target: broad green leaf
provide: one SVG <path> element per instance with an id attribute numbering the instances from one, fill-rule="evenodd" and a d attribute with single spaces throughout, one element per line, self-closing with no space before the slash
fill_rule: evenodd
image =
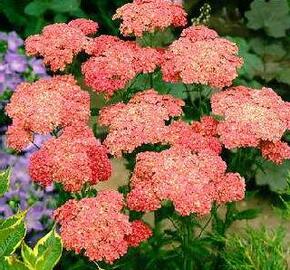
<path id="1" fill-rule="evenodd" d="M 159 70 L 159 72 L 154 73 L 153 79 L 153 83 L 154 89 L 160 93 L 161 94 L 170 94 L 178 98 L 185 99 L 187 96 L 185 85 L 181 83 L 168 83 L 163 81 L 162 78 L 162 74 Z"/>
<path id="2" fill-rule="evenodd" d="M 278 74 L 277 80 L 280 82 L 290 85 L 290 67 L 286 68 L 283 68 Z"/>
<path id="3" fill-rule="evenodd" d="M 0 196 L 2 196 L 8 191 L 10 182 L 11 174 L 11 168 L 9 168 L 5 170 L 0 172 Z"/>
<path id="4" fill-rule="evenodd" d="M 21 254 L 24 261 L 27 266 L 32 270 L 52 270 L 59 260 L 61 256 L 62 252 L 62 247 L 63 249 L 62 242 L 60 237 L 53 228 L 47 235 L 40 239 L 36 245 L 33 250 L 24 243 L 23 242 Z"/>
<path id="5" fill-rule="evenodd" d="M 266 42 L 264 39 L 258 38 L 251 38 L 249 42 L 250 48 L 251 50 L 260 56 L 267 61 L 280 61 L 287 53 L 284 46 L 282 42 L 278 42 L 276 41 L 273 43 Z"/>
<path id="6" fill-rule="evenodd" d="M 240 75 L 242 75 L 249 79 L 253 79 L 256 76 L 261 76 L 263 73 L 264 69 L 264 65 L 262 59 L 258 56 L 254 54 L 250 53 L 244 53 L 242 56 L 244 60 L 244 64 L 240 70 L 239 71 Z"/>
<path id="7" fill-rule="evenodd" d="M 5 257 L 0 263 L 0 270 L 29 270 L 29 269 L 24 263 L 20 261 L 14 256 L 8 256 L 10 257 Z"/>
<path id="8" fill-rule="evenodd" d="M 49 8 L 50 6 L 50 2 L 46 0 L 34 0 L 27 5 L 24 10 L 25 14 L 33 16 L 40 16 L 44 14 Z"/>
<path id="9" fill-rule="evenodd" d="M 15 215 L 12 216 L 6 219 L 2 220 L 0 220 L 0 230 L 9 228 L 10 227 L 16 225 L 19 221 L 24 219 L 26 215 L 27 211 L 22 211 L 24 212 L 20 212 Z"/>
<path id="10" fill-rule="evenodd" d="M 284 37 L 286 34 L 286 30 L 290 28 L 290 23 L 289 8 L 287 0 L 272 0 L 268 1 L 264 0 L 255 0 L 250 4 L 251 9 L 244 14 L 248 20 L 247 26 L 252 29 L 256 30 L 260 29 L 264 29 L 268 35 L 276 38 L 280 37 Z"/>
<path id="11" fill-rule="evenodd" d="M 275 192 L 282 192 L 286 190 L 288 186 L 288 180 L 290 176 L 290 160 L 286 160 L 285 162 L 280 165 L 278 165 L 270 161 L 265 160 L 262 164 L 263 171 L 262 169 L 258 169 L 256 175 L 256 183 L 259 185 L 268 185 L 271 190 Z"/>
<path id="12" fill-rule="evenodd" d="M 21 243 L 25 236 L 26 232 L 25 223 L 24 225 L 24 220 L 26 213 L 27 212 L 21 212 L 1 222 L 0 227 L 0 258 L 2 257 L 11 255 Z"/>
<path id="13" fill-rule="evenodd" d="M 23 260 L 25 263 L 29 268 L 30 269 L 34 269 L 34 266 L 36 262 L 37 258 L 34 253 L 32 249 L 24 242 L 22 242 L 21 251 L 21 253 Z"/>
<path id="14" fill-rule="evenodd" d="M 50 9 L 56 12 L 60 12 L 61 13 L 77 11 L 79 8 L 80 4 L 80 0 L 52 0 L 50 4 Z"/>
<path id="15" fill-rule="evenodd" d="M 262 59 L 256 54 L 250 52 L 250 45 L 245 39 L 238 37 L 228 37 L 228 39 L 234 42 L 238 45 L 239 49 L 239 55 L 243 58 L 244 62 L 243 66 L 239 70 L 239 75 L 243 76 L 248 79 L 252 80 L 255 76 L 262 76 L 262 75 L 264 71 L 264 65 Z"/>

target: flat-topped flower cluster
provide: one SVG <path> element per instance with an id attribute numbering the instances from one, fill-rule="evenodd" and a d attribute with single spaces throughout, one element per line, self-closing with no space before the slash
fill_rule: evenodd
<path id="1" fill-rule="evenodd" d="M 161 70 L 164 81 L 188 84 L 204 84 L 216 89 L 211 98 L 212 116 L 204 116 L 198 121 L 188 123 L 183 120 L 184 101 L 168 94 L 164 95 L 153 89 L 141 89 L 127 102 L 121 102 L 101 108 L 97 123 L 108 128 L 108 134 L 103 142 L 95 138 L 89 127 L 90 111 L 90 96 L 77 83 L 71 75 L 59 75 L 30 84 L 20 84 L 7 109 L 8 114 L 14 121 L 8 132 L 8 144 L 19 151 L 32 142 L 34 135 L 51 133 L 54 137 L 45 142 L 39 151 L 32 155 L 29 170 L 35 181 L 45 186 L 54 182 L 61 183 L 68 192 L 78 192 L 87 184 L 94 185 L 109 178 L 112 170 L 108 154 L 118 157 L 137 151 L 136 164 L 130 180 L 130 190 L 126 197 L 115 191 L 101 191 L 96 197 L 71 200 L 55 211 L 55 219 L 61 226 L 61 234 L 65 247 L 78 253 L 82 252 L 92 260 L 112 262 L 126 253 L 129 246 L 135 246 L 152 235 L 151 229 L 139 220 L 131 221 L 124 210 L 154 211 L 161 207 L 164 200 L 170 200 L 181 217 L 192 214 L 203 215 L 210 213 L 213 203 L 221 204 L 244 199 L 245 179 L 235 172 L 229 172 L 226 163 L 221 156 L 223 148 L 258 147 L 264 157 L 278 163 L 290 157 L 290 148 L 282 139 L 284 133 L 289 127 L 290 120 L 289 103 L 283 101 L 272 89 L 266 88 L 260 90 L 247 88 L 242 86 L 226 89 L 238 75 L 237 70 L 244 62 L 238 55 L 238 47 L 205 26 L 191 26 L 183 30 L 179 39 L 166 48 L 143 47 L 135 41 L 125 41 L 116 37 L 103 35 L 94 37 L 99 25 L 89 20 L 79 19 L 66 24 L 55 24 L 44 28 L 43 33 L 26 39 L 27 53 L 41 56 L 52 71 L 64 71 L 78 53 L 85 52 L 87 57 L 81 68 L 85 84 L 93 91 L 104 94 L 108 100 L 118 91 L 129 86 L 131 81 L 140 73 L 152 73 L 157 69 Z M 183 27 L 187 24 L 186 14 L 181 5 L 165 0 L 136 0 L 118 9 L 114 19 L 121 19 L 121 33 L 125 36 L 142 38 L 144 34 L 163 30 L 169 27 Z M 139 152 L 140 146 L 159 144 L 168 148 L 160 152 L 149 151 Z"/>

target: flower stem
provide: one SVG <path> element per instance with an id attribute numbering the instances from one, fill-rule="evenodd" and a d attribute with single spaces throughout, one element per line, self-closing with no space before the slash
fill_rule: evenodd
<path id="1" fill-rule="evenodd" d="M 184 254 L 183 263 L 183 270 L 193 270 L 193 262 L 192 257 L 191 248 L 193 237 L 193 228 L 190 217 L 184 219 L 183 234 L 183 256 Z"/>

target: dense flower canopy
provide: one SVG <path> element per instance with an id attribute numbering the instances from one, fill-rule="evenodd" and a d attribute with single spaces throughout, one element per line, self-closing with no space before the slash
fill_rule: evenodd
<path id="1" fill-rule="evenodd" d="M 192 83 L 208 85 L 217 88 L 221 88 L 231 85 L 233 80 L 237 77 L 237 68 L 241 67 L 243 60 L 237 56 L 238 51 L 238 47 L 233 43 L 224 38 L 220 38 L 216 32 L 204 26 L 191 26 L 183 31 L 180 38 L 172 43 L 169 47 L 164 56 L 164 60 L 162 67 L 163 78 L 165 81 L 172 82 L 181 81 L 186 84 L 192 84 Z"/>
<path id="2" fill-rule="evenodd" d="M 94 185 L 101 181 L 107 180 L 110 177 L 112 169 L 110 162 L 108 158 L 106 149 L 94 136 L 93 132 L 88 128 L 84 126 L 79 126 L 77 127 L 68 127 L 64 129 L 63 133 L 60 137 L 50 139 L 42 146 L 40 150 L 34 153 L 31 157 L 29 167 L 29 173 L 34 181 L 46 186 L 54 182 L 62 183 L 65 190 L 72 192 L 79 192 L 86 182 Z"/>
<path id="3" fill-rule="evenodd" d="M 273 155 L 277 155 L 277 149 L 283 150 L 280 154 L 286 158 L 289 158 L 289 148 L 286 144 L 282 144 L 280 141 L 284 133 L 290 126 L 290 118 L 289 103 L 283 101 L 271 88 L 263 88 L 260 90 L 248 88 L 243 86 L 231 88 L 223 92 L 217 93 L 213 95 L 211 101 L 213 114 L 222 116 L 225 119 L 219 123 L 217 129 L 221 141 L 226 147 L 230 149 L 238 147 L 261 147 L 263 155 L 279 163 L 282 158 L 274 158 Z"/>
<path id="4" fill-rule="evenodd" d="M 243 199 L 245 190 L 245 186 L 244 179 L 238 174 L 226 173 L 226 163 L 216 154 L 211 151 L 204 150 L 199 152 L 193 151 L 185 147 L 175 147 L 159 152 L 145 152 L 137 154 L 137 162 L 131 180 L 131 190 L 127 197 L 127 202 L 130 209 L 138 211 L 154 211 L 161 207 L 162 200 L 168 200 L 172 201 L 176 211 L 185 216 L 194 213 L 204 215 L 210 212 L 212 203 L 215 201 L 224 203 Z M 228 189 L 229 182 L 231 183 Z"/>
<path id="5" fill-rule="evenodd" d="M 184 104 L 184 102 L 169 95 L 160 95 L 152 89 L 150 89 L 136 94 L 128 103 L 129 104 L 120 103 L 104 108 L 100 111 L 99 124 L 109 127 L 109 133 L 104 142 L 112 155 L 121 156 L 122 152 L 129 153 L 142 144 L 152 144 L 162 142 L 164 134 L 168 129 L 164 122 L 172 117 L 182 115 L 182 110 L 181 108 Z"/>
<path id="6" fill-rule="evenodd" d="M 72 76 L 66 75 L 64 76 L 57 76 L 45 79 L 41 79 L 33 83 L 23 83 L 19 85 L 6 108 L 8 115 L 13 119 L 13 123 L 8 130 L 8 142 L 9 146 L 18 150 L 22 150 L 26 146 L 33 140 L 33 133 L 47 134 L 56 128 L 74 125 L 85 124 L 88 122 L 90 114 L 90 99 L 89 94 L 81 90 Z"/>
<path id="7" fill-rule="evenodd" d="M 61 236 L 66 249 L 75 251 L 77 254 L 84 250 L 84 254 L 92 261 L 99 261 L 104 260 L 109 263 L 111 263 L 127 252 L 129 246 L 137 246 L 140 242 L 145 240 L 151 236 L 151 232 L 147 225 L 143 224 L 141 221 L 129 222 L 129 217 L 121 212 L 123 205 L 123 197 L 119 192 L 107 190 L 98 193 L 97 197 L 91 198 L 86 198 L 79 201 L 74 200 L 70 200 L 55 211 L 54 216 L 56 220 L 61 226 Z"/>
<path id="8" fill-rule="evenodd" d="M 63 23 L 58 23 L 50 25 L 44 27 L 41 34 L 28 37 L 25 42 L 26 53 L 29 55 L 39 55 L 43 57 L 45 65 L 49 65 L 52 71 L 63 70 L 65 69 L 66 65 L 72 63 L 73 57 L 86 48 L 89 41 L 89 38 L 85 35 L 92 34 L 97 31 L 98 25 L 90 20 L 82 19 L 76 19 L 67 24 Z"/>
<path id="9" fill-rule="evenodd" d="M 137 43 L 128 41 L 123 41 L 115 37 L 109 36 L 101 36 L 94 39 L 87 47 L 87 52 L 93 55 L 88 61 L 83 64 L 82 71 L 85 79 L 85 83 L 97 92 L 104 93 L 106 97 L 111 97 L 115 91 L 122 88 L 139 73 L 150 73 L 154 71 L 161 62 L 161 53 L 156 49 L 147 47 L 142 49 Z"/>
<path id="10" fill-rule="evenodd" d="M 163 30 L 169 26 L 178 27 L 185 26 L 187 23 L 186 17 L 187 15 L 181 5 L 173 2 L 169 0 L 134 0 L 133 3 L 126 4 L 117 10 L 115 16 L 114 14 L 113 19 L 121 19 L 122 21 L 120 28 L 121 33 L 125 36 L 134 35 L 138 37 L 142 36 L 146 32 L 153 32 L 157 30 Z"/>

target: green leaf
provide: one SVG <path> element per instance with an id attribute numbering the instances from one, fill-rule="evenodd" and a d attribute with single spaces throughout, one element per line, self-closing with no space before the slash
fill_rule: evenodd
<path id="1" fill-rule="evenodd" d="M 33 250 L 24 243 L 23 243 L 21 252 L 23 260 L 28 267 L 32 270 L 52 270 L 59 260 L 61 256 L 63 247 L 62 242 L 60 237 L 53 228 L 47 235 L 40 239 L 36 245 Z"/>
<path id="2" fill-rule="evenodd" d="M 290 85 L 290 67 L 286 68 L 283 68 L 278 74 L 277 80 L 280 82 Z"/>
<path id="3" fill-rule="evenodd" d="M 250 52 L 250 45 L 245 39 L 238 37 L 228 37 L 228 39 L 234 42 L 238 45 L 239 49 L 239 55 L 244 59 L 244 63 L 241 69 L 239 69 L 239 75 L 251 80 L 256 76 L 260 76 L 263 74 L 264 70 L 264 65 L 262 59 L 256 54 Z"/>
<path id="4" fill-rule="evenodd" d="M 22 242 L 21 251 L 21 253 L 23 260 L 28 267 L 30 268 L 28 269 L 34 269 L 34 264 L 35 266 L 36 260 L 37 258 L 33 252 L 33 250 L 24 242 Z"/>
<path id="5" fill-rule="evenodd" d="M 162 74 L 160 71 L 153 73 L 153 88 L 161 94 L 170 94 L 178 98 L 185 99 L 187 96 L 185 85 L 181 83 L 168 83 L 163 81 L 162 78 Z"/>
<path id="6" fill-rule="evenodd" d="M 11 168 L 9 168 L 5 170 L 0 172 L 0 196 L 2 196 L 8 191 L 10 183 L 11 173 Z"/>
<path id="7" fill-rule="evenodd" d="M 80 4 L 80 0 L 52 0 L 52 2 L 50 4 L 50 9 L 56 12 L 60 12 L 61 13 L 77 11 L 79 8 Z"/>
<path id="8" fill-rule="evenodd" d="M 264 29 L 268 35 L 277 38 L 286 36 L 286 30 L 290 28 L 290 23 L 289 8 L 287 0 L 271 0 L 266 2 L 265 0 L 255 0 L 250 4 L 251 10 L 246 12 L 245 15 L 248 20 L 247 26 L 252 29 L 256 30 L 260 29 Z"/>
<path id="9" fill-rule="evenodd" d="M 27 5 L 24 10 L 25 14 L 32 16 L 40 16 L 42 15 L 49 9 L 50 5 L 49 1 L 41 0 L 34 0 Z"/>
<path id="10" fill-rule="evenodd" d="M 234 220 L 247 220 L 256 218 L 259 214 L 261 212 L 260 209 L 249 209 L 245 210 L 235 213 L 233 217 Z"/>
<path id="11" fill-rule="evenodd" d="M 23 5 L 25 1 L 13 0 L 1 0 L 0 3 L 0 13 L 4 13 L 3 14 L 8 20 L 10 22 L 14 25 L 17 26 L 22 26 L 26 24 L 26 18 L 23 13 Z"/>
<path id="12" fill-rule="evenodd" d="M 259 168 L 256 173 L 256 183 L 259 185 L 268 185 L 270 189 L 271 190 L 275 192 L 284 192 L 288 187 L 288 181 L 290 174 L 290 160 L 286 160 L 285 162 L 280 165 L 278 165 L 270 161 L 265 161 L 264 160 L 262 164 L 261 163 L 262 169 Z"/>
<path id="13" fill-rule="evenodd" d="M 0 270 L 29 270 L 29 269 L 24 263 L 20 261 L 14 256 L 8 256 L 10 257 L 5 257 L 3 261 L 1 261 L 0 266 Z"/>
<path id="14" fill-rule="evenodd" d="M 24 219 L 26 215 L 26 212 L 21 212 L 3 221 L 1 221 L 0 226 L 0 258 L 2 257 L 11 255 L 21 243 L 25 236 L 26 232 L 25 224 L 24 223 Z"/>

